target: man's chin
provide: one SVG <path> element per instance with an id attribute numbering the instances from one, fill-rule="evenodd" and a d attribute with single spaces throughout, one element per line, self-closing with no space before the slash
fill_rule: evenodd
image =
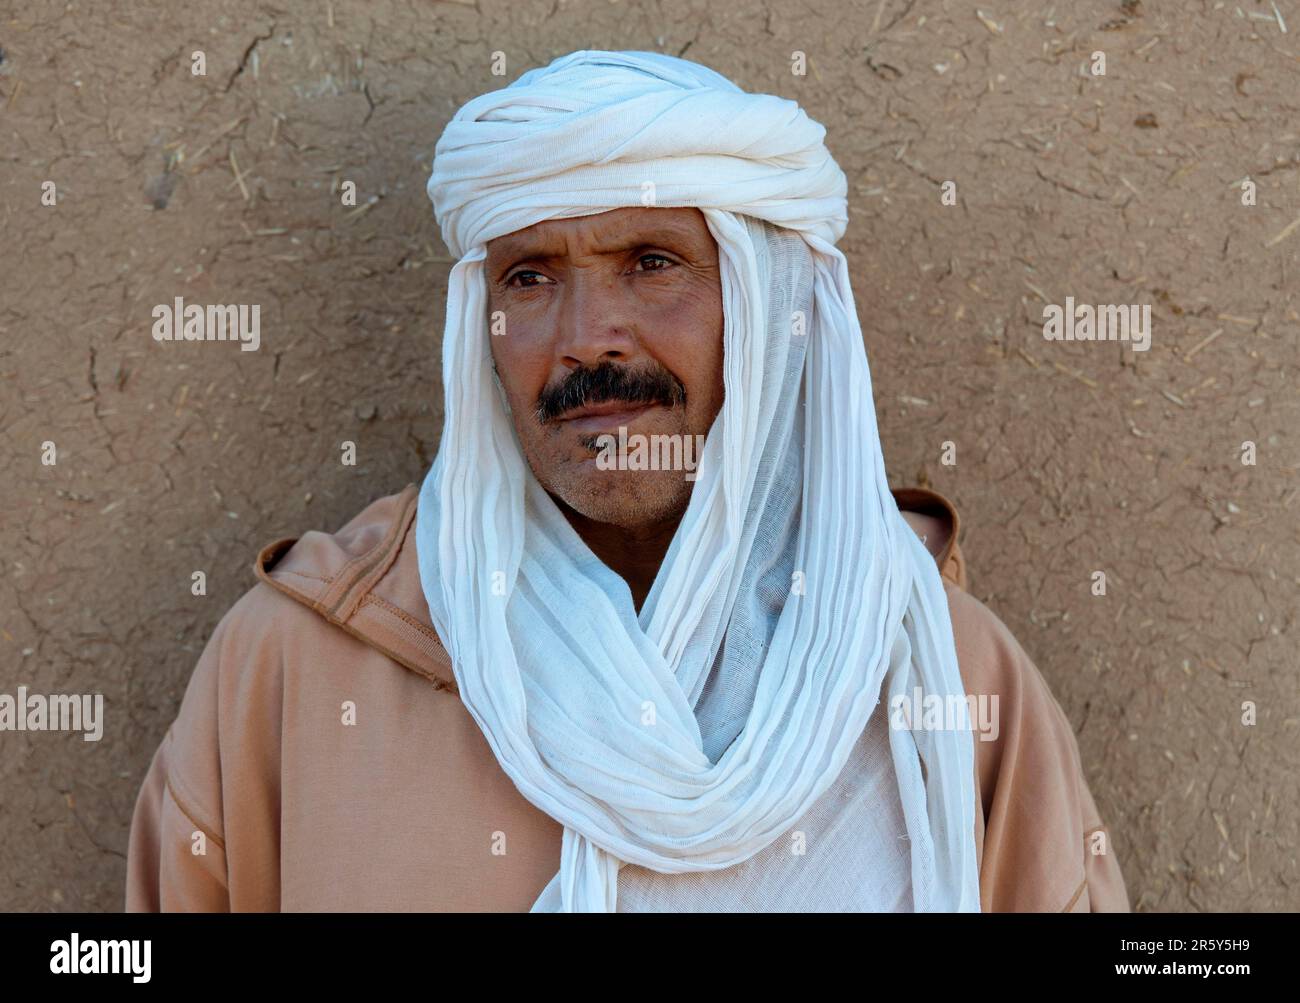
<path id="1" fill-rule="evenodd" d="M 591 520 L 630 529 L 650 526 L 681 515 L 688 503 L 692 486 L 681 471 L 662 470 L 656 471 L 600 470 L 593 459 L 579 463 L 580 476 L 558 490 L 551 488 L 551 492 L 576 512 Z"/>

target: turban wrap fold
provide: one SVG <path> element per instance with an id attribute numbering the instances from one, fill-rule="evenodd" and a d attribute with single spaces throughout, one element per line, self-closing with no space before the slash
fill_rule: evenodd
<path id="1" fill-rule="evenodd" d="M 833 782 L 883 699 L 921 691 L 960 708 L 957 728 L 891 727 L 888 742 L 909 839 L 911 897 L 917 911 L 979 911 L 974 824 L 974 748 L 944 590 L 933 558 L 902 518 L 889 490 L 877 429 L 868 364 L 844 257 L 835 245 L 847 226 L 846 179 L 824 145 L 825 130 L 790 100 L 745 91 L 696 63 L 654 53 L 579 51 L 464 104 L 441 134 L 427 188 L 446 244 L 457 260 L 450 273 L 443 349 L 444 427 L 437 457 L 421 488 L 416 529 L 421 581 L 435 626 L 448 650 L 462 700 L 520 794 L 564 825 L 559 870 L 532 907 L 534 911 L 616 911 L 619 870 L 627 863 L 672 875 L 737 866 L 786 832 Z M 528 468 L 492 367 L 484 263 L 486 241 L 546 220 L 645 206 L 700 208 L 719 249 L 724 321 L 724 404 L 706 439 L 689 504 L 640 613 L 625 582 L 593 555 Z"/>

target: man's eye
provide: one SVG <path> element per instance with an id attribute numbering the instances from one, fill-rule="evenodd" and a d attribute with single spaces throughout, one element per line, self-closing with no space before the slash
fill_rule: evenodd
<path id="1" fill-rule="evenodd" d="M 525 279 L 529 277 L 545 278 L 541 274 L 533 270 L 521 270 L 514 273 L 506 279 L 506 285 L 514 284 L 514 279 Z M 521 281 L 518 285 L 521 287 L 532 287 L 539 283 L 528 281 Z"/>
<path id="2" fill-rule="evenodd" d="M 641 256 L 638 260 L 638 264 L 655 260 L 662 262 L 669 266 L 675 263 L 664 255 L 656 254 L 647 254 Z M 641 270 L 652 271 L 664 270 L 663 267 L 650 267 Z"/>

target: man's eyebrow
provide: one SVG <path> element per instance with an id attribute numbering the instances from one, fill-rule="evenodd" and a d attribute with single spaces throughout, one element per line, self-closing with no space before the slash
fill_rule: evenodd
<path id="1" fill-rule="evenodd" d="M 630 232 L 622 230 L 610 234 L 608 241 L 599 241 L 597 253 L 617 253 L 641 247 L 683 242 L 691 238 L 681 227 L 666 224 L 652 228 L 643 228 Z M 489 253 L 494 258 L 510 258 L 516 260 L 527 258 L 545 260 L 562 256 L 560 249 L 564 243 L 555 237 L 535 238 L 521 238 L 514 235 L 506 235 L 495 242 Z"/>

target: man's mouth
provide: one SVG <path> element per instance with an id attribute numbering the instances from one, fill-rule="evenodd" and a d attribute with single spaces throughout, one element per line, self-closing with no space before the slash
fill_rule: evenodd
<path id="1" fill-rule="evenodd" d="M 619 427 L 627 424 L 651 410 L 662 406 L 653 402 L 632 402 L 617 400 L 610 400 L 573 409 L 556 419 L 564 428 L 583 433 L 616 432 Z"/>

